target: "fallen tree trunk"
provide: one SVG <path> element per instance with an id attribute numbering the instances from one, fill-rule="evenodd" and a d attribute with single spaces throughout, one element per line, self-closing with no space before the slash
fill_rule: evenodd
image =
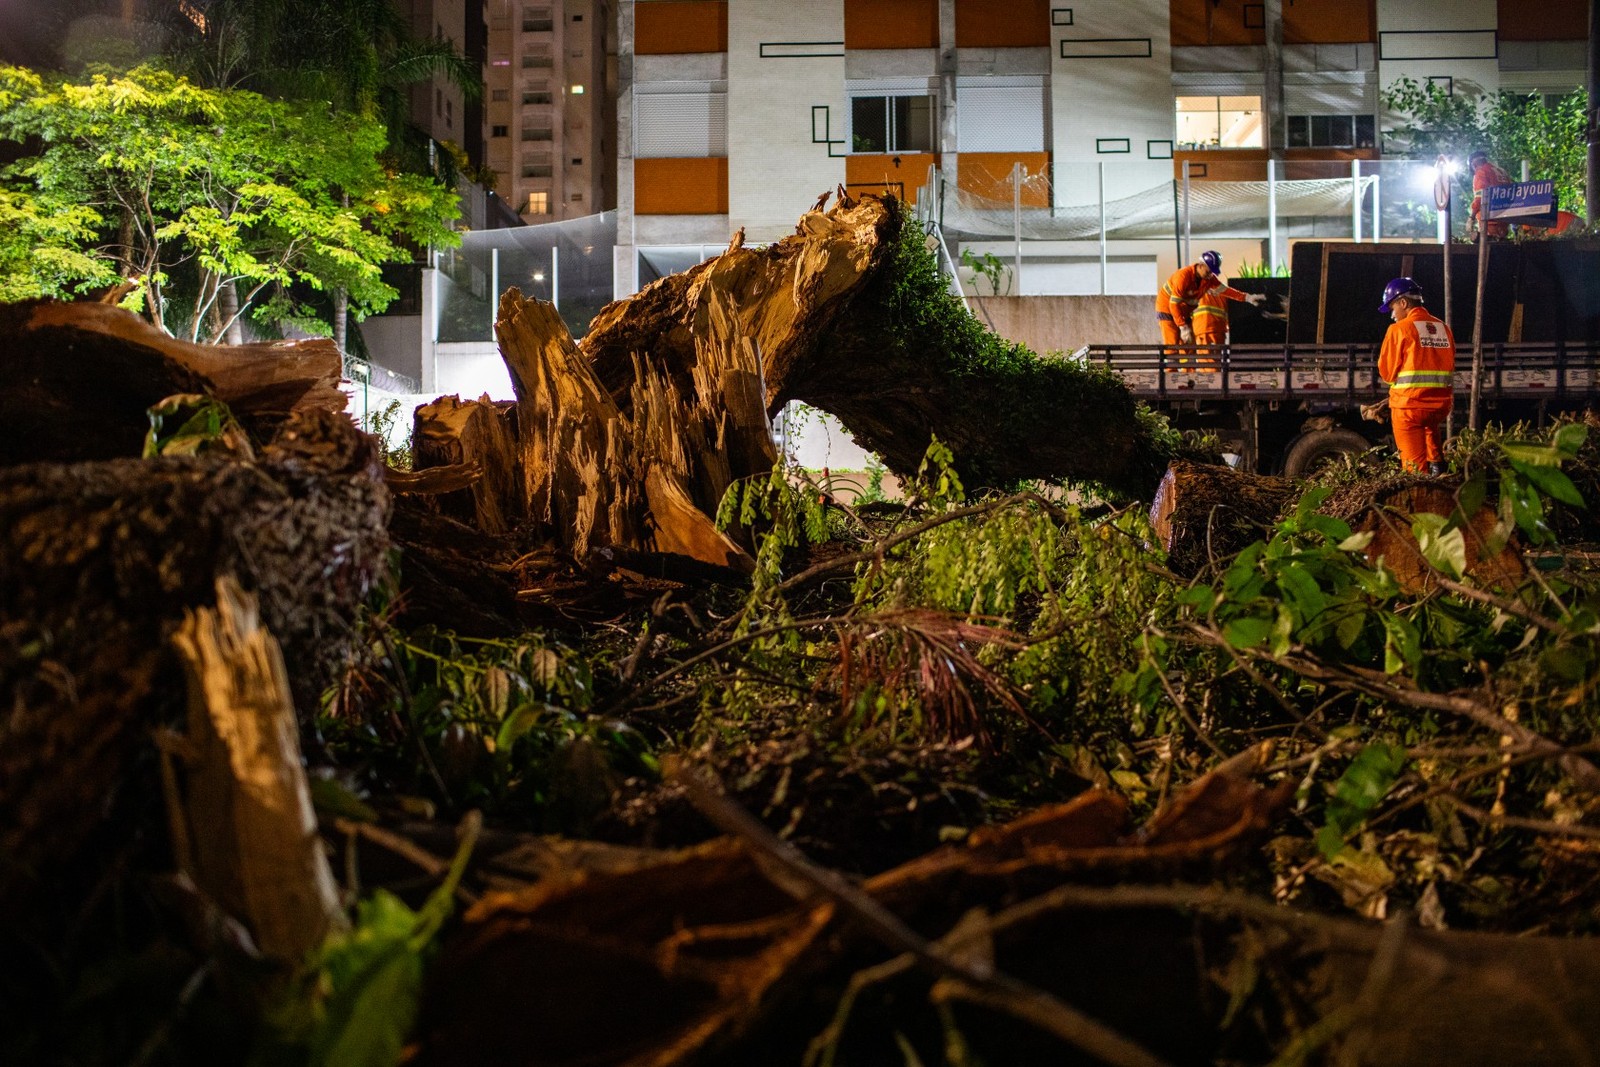
<path id="1" fill-rule="evenodd" d="M 32 462 L 71 462 L 139 455 L 149 423 L 146 411 L 164 398 L 181 393 L 200 393 L 220 399 L 259 437 L 270 436 L 273 428 L 293 411 L 343 412 L 346 400 L 338 388 L 342 367 L 338 350 L 326 339 L 236 346 L 203 346 L 173 339 L 127 311 L 100 303 L 31 302 L 0 306 L 0 338 L 5 338 L 6 358 L 0 372 L 0 421 L 8 430 L 0 439 L 0 466 Z"/>
<path id="2" fill-rule="evenodd" d="M 581 559 L 597 548 L 663 553 L 749 572 L 748 546 L 716 529 L 711 519 L 733 482 L 768 472 L 776 460 L 769 420 L 791 399 L 822 407 L 900 475 L 914 474 L 935 436 L 949 448 L 968 489 L 1032 478 L 1089 480 L 1126 492 L 1149 491 L 1166 459 L 1139 419 L 1130 392 L 1112 376 L 1060 359 L 1042 359 L 985 331 L 948 289 L 920 229 L 906 220 L 897 201 L 871 197 L 804 215 L 795 234 L 762 249 L 745 248 L 738 237 L 721 256 L 606 307 L 577 344 L 552 306 L 505 293 L 496 329 L 517 397 L 514 415 L 502 405 L 446 397 L 417 411 L 418 467 L 479 463 L 485 475 L 470 491 L 438 502 L 443 511 L 495 534 L 523 521 Z"/>
<path id="3" fill-rule="evenodd" d="M 1167 459 L 1146 433 L 1128 390 L 1115 377 L 1060 358 L 1040 357 L 985 330 L 948 288 L 921 228 L 905 219 L 899 201 L 868 196 L 804 215 L 795 235 L 758 250 L 733 245 L 725 254 L 681 274 L 669 276 L 600 312 L 580 345 L 614 398 L 631 388 L 629 364 L 639 352 L 656 372 L 682 380 L 698 346 L 719 331 L 714 304 L 725 303 L 735 335 L 748 339 L 759 353 L 768 414 L 774 417 L 787 401 L 800 401 L 835 415 L 862 446 L 879 454 L 895 474 L 914 474 L 933 435 L 951 448 L 966 487 L 1003 486 L 1027 479 L 1086 480 L 1136 495 L 1150 492 Z"/>

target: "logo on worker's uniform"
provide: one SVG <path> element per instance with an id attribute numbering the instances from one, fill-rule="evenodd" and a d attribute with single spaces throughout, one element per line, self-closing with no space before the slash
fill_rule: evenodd
<path id="1" fill-rule="evenodd" d="M 1439 322 L 1425 321 L 1417 324 L 1419 345 L 1425 348 L 1448 348 L 1452 345 Z"/>

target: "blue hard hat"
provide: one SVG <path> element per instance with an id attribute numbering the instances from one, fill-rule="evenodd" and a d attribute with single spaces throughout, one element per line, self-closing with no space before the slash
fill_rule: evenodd
<path id="1" fill-rule="evenodd" d="M 1215 275 L 1220 276 L 1222 259 L 1219 253 L 1213 250 L 1208 250 L 1202 253 L 1201 260 L 1209 269 Z"/>
<path id="2" fill-rule="evenodd" d="M 1421 300 L 1423 290 L 1411 277 L 1397 277 L 1388 283 L 1384 290 L 1382 304 L 1380 309 L 1381 313 L 1390 313 L 1392 301 L 1401 296 L 1414 296 Z"/>

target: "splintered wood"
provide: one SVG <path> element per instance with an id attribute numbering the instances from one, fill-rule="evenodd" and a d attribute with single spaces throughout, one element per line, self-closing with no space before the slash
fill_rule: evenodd
<path id="1" fill-rule="evenodd" d="M 186 770 L 181 802 L 171 796 L 169 814 L 180 867 L 225 913 L 245 923 L 264 957 L 290 965 L 299 963 L 346 919 L 321 839 L 300 752 L 297 723 L 281 649 L 259 622 L 256 600 L 230 576 L 216 582 L 217 607 L 191 611 L 173 637 L 190 681 L 187 736 L 169 745 Z"/>

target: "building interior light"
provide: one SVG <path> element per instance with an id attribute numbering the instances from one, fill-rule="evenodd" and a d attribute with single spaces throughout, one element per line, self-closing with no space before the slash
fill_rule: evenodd
<path id="1" fill-rule="evenodd" d="M 570 92 L 574 95 L 583 95 L 585 92 L 585 87 L 580 84 L 571 85 Z"/>

